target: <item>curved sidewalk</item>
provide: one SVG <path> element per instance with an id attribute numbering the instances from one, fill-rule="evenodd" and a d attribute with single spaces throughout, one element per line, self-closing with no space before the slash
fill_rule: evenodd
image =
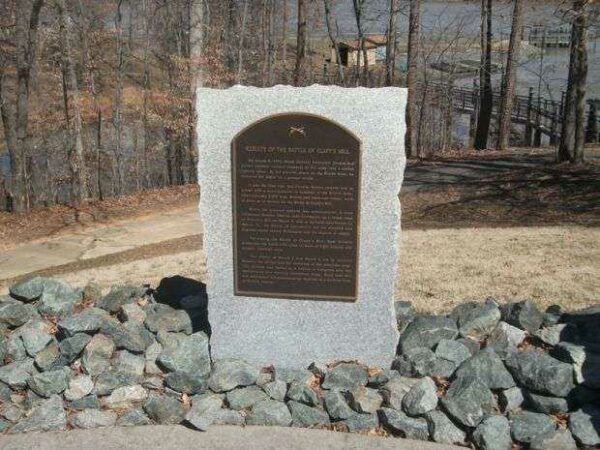
<path id="1" fill-rule="evenodd" d="M 393 438 L 370 437 L 356 434 L 296 428 L 260 427 L 211 426 L 207 432 L 199 432 L 180 426 L 145 426 L 129 428 L 119 427 L 88 430 L 73 430 L 62 432 L 34 433 L 0 436 L 0 450 L 80 450 L 84 449 L 105 450 L 155 450 L 208 449 L 212 450 L 231 449 L 281 450 L 293 449 L 320 449 L 343 450 L 354 449 L 377 450 L 446 450 L 459 449 L 464 447 L 447 446 L 427 442 Z"/>

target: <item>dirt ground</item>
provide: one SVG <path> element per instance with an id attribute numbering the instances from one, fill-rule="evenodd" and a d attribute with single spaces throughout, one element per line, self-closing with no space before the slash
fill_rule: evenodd
<path id="1" fill-rule="evenodd" d="M 530 298 L 543 307 L 558 302 L 572 309 L 600 302 L 600 164 L 594 163 L 578 166 L 548 164 L 549 153 L 534 152 L 474 160 L 467 155 L 430 162 L 412 163 L 406 172 L 405 189 L 401 195 L 403 231 L 397 297 L 412 300 L 421 311 L 446 311 L 459 302 L 491 296 L 501 301 Z M 115 283 L 131 282 L 155 285 L 165 276 L 182 275 L 205 281 L 207 274 L 202 246 L 201 225 L 197 215 L 198 190 L 191 185 L 107 201 L 89 203 L 80 208 L 54 207 L 22 215 L 0 214 L 0 294 L 12 282 L 35 273 L 54 275 L 79 285 L 94 280 L 106 288 Z M 44 261 L 44 255 L 61 257 Z"/>

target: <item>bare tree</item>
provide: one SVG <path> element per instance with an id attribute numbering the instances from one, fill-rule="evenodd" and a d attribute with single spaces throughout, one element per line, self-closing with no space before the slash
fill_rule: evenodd
<path id="1" fill-rule="evenodd" d="M 323 0 L 327 31 L 331 44 L 332 48 L 335 52 L 336 56 L 336 63 L 341 84 L 344 84 L 344 71 L 341 62 L 341 56 L 336 34 L 333 30 L 333 22 L 331 10 L 331 0 Z"/>
<path id="2" fill-rule="evenodd" d="M 356 84 L 366 86 L 368 81 L 368 54 L 365 45 L 365 38 L 362 18 L 363 16 L 365 0 L 353 0 L 353 7 L 358 36 L 358 45 L 356 63 Z M 360 59 L 362 54 L 362 60 Z"/>
<path id="3" fill-rule="evenodd" d="M 522 37 L 523 23 L 523 14 L 524 0 L 514 0 L 513 5 L 513 12 L 512 25 L 507 58 L 507 62 L 503 80 L 503 84 L 499 116 L 498 137 L 496 146 L 498 150 L 505 150 L 508 148 L 511 128 L 511 119 L 517 80 L 517 75 Z"/>
<path id="4" fill-rule="evenodd" d="M 55 0 L 59 21 L 59 35 L 61 47 L 61 65 L 63 81 L 64 104 L 66 128 L 66 132 L 69 137 L 69 160 L 71 176 L 71 195 L 73 204 L 77 205 L 88 196 L 87 180 L 82 135 L 82 120 L 79 88 L 72 56 L 70 37 L 70 19 L 64 0 Z"/>
<path id="5" fill-rule="evenodd" d="M 408 47 L 408 56 L 407 61 L 408 65 L 407 82 L 408 94 L 406 112 L 406 123 L 407 131 L 405 137 L 405 149 L 407 157 L 411 157 L 416 150 L 418 137 L 418 131 L 416 121 L 417 115 L 416 94 L 416 89 L 418 73 L 418 64 L 420 49 L 420 28 L 421 0 L 410 0 L 409 24 Z"/>
<path id="6" fill-rule="evenodd" d="M 569 72 L 567 90 L 565 98 L 561 138 L 558 154 L 558 161 L 582 162 L 584 158 L 585 128 L 585 98 L 588 67 L 587 54 L 587 12 L 588 0 L 574 0 L 573 5 L 573 17 L 571 32 Z"/>
<path id="7" fill-rule="evenodd" d="M 296 62 L 294 76 L 294 86 L 302 86 L 305 82 L 306 75 L 308 71 L 307 69 L 308 62 L 306 57 L 307 55 L 307 30 L 308 0 L 298 0 L 297 23 L 297 34 L 296 57 Z"/>
<path id="8" fill-rule="evenodd" d="M 395 76 L 396 54 L 397 26 L 397 16 L 399 5 L 399 0 L 390 0 L 390 8 L 387 32 L 386 53 L 386 86 L 393 86 Z"/>
<path id="9" fill-rule="evenodd" d="M 29 200 L 26 190 L 26 174 L 25 159 L 28 135 L 30 83 L 36 62 L 38 46 L 38 33 L 40 12 L 45 0 L 27 0 L 22 2 L 16 10 L 15 36 L 16 58 L 16 71 L 17 75 L 15 95 L 14 99 L 10 98 L 6 68 L 8 64 L 3 52 L 0 52 L 0 113 L 2 117 L 6 143 L 10 159 L 11 173 L 11 187 L 12 209 L 17 212 L 25 211 L 30 208 Z"/>
<path id="10" fill-rule="evenodd" d="M 113 184 L 116 180 L 116 186 L 113 187 L 114 192 L 120 196 L 123 192 L 124 175 L 123 173 L 124 169 L 122 160 L 123 122 L 123 81 L 125 69 L 125 63 L 122 21 L 123 16 L 122 11 L 124 0 L 117 0 L 117 7 L 115 16 L 116 44 L 116 83 L 115 98 L 113 118 L 113 125 L 116 133 L 114 152 L 113 171 Z"/>
<path id="11" fill-rule="evenodd" d="M 493 105 L 493 95 L 491 81 L 491 73 L 492 69 L 491 64 L 492 30 L 492 0 L 482 0 L 481 7 L 482 16 L 481 23 L 481 53 L 479 115 L 478 119 L 474 147 L 479 150 L 486 149 L 489 135 Z"/>

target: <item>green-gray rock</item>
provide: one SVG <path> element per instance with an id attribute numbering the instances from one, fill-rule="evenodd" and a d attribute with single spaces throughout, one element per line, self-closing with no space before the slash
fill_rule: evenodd
<path id="1" fill-rule="evenodd" d="M 301 427 L 310 427 L 316 425 L 321 425 L 330 423 L 329 417 L 327 413 L 321 409 L 309 406 L 292 400 L 288 402 L 288 407 L 291 413 L 292 421 L 292 426 Z"/>
<path id="2" fill-rule="evenodd" d="M 436 408 L 438 403 L 437 387 L 431 378 L 427 377 L 420 380 L 411 387 L 402 400 L 402 409 L 410 416 L 420 416 Z"/>
<path id="3" fill-rule="evenodd" d="M 584 406 L 580 409 L 570 414 L 569 421 L 569 428 L 574 437 L 580 444 L 589 446 L 600 445 L 600 408 L 591 404 Z"/>
<path id="4" fill-rule="evenodd" d="M 96 409 L 87 409 L 74 414 L 71 418 L 70 422 L 74 428 L 87 429 L 114 426 L 117 420 L 117 414 L 112 411 L 103 411 Z"/>
<path id="5" fill-rule="evenodd" d="M 84 311 L 62 319 L 58 324 L 58 328 L 67 336 L 73 336 L 79 333 L 89 333 L 91 334 L 97 332 L 102 326 L 105 320 L 109 319 L 108 314 L 104 310 L 97 308 L 89 308 Z"/>
<path id="6" fill-rule="evenodd" d="M 159 331 L 170 332 L 182 332 L 186 334 L 191 334 L 193 329 L 190 315 L 184 310 L 177 310 L 167 305 L 161 304 L 157 304 L 153 311 L 148 312 L 145 321 L 146 326 L 151 332 L 158 333 Z"/>
<path id="7" fill-rule="evenodd" d="M 104 403 L 106 407 L 114 409 L 127 408 L 133 404 L 142 402 L 148 398 L 148 394 L 142 386 L 138 385 L 134 385 L 132 386 L 125 386 L 117 388 L 107 397 L 104 398 Z"/>
<path id="8" fill-rule="evenodd" d="M 199 332 L 189 335 L 160 332 L 158 336 L 160 342 L 163 346 L 162 351 L 157 359 L 158 363 L 169 371 L 181 371 L 196 374 L 199 376 L 208 376 L 210 369 L 209 340 L 205 333 Z"/>
<path id="9" fill-rule="evenodd" d="M 455 425 L 442 411 L 430 411 L 425 415 L 428 425 L 429 432 L 433 441 L 444 444 L 451 444 L 464 445 L 466 438 L 466 433 Z"/>
<path id="10" fill-rule="evenodd" d="M 198 430 L 205 431 L 214 421 L 218 411 L 220 411 L 222 406 L 222 398 L 216 395 L 206 395 L 198 399 L 193 399 L 192 406 L 185 416 L 185 421 Z"/>
<path id="11" fill-rule="evenodd" d="M 543 414 L 526 411 L 524 411 L 517 413 L 509 413 L 509 419 L 512 438 L 519 442 L 528 444 L 536 440 L 541 437 L 553 434 L 556 428 L 555 422 L 553 420 L 550 416 Z"/>
<path id="12" fill-rule="evenodd" d="M 37 309 L 40 314 L 54 316 L 63 317 L 72 314 L 76 304 L 82 300 L 82 291 L 72 287 L 66 283 L 58 280 L 52 280 L 52 283 L 47 283 L 37 304 Z"/>
<path id="13" fill-rule="evenodd" d="M 573 376 L 573 366 L 569 364 L 561 362 L 541 351 L 534 350 L 530 351 L 512 353 L 506 360 L 506 365 L 519 384 L 535 392 L 546 394 L 557 397 L 566 397 L 574 387 Z"/>
<path id="14" fill-rule="evenodd" d="M 139 426 L 150 425 L 151 421 L 145 413 L 141 408 L 135 408 L 127 411 L 117 419 L 116 425 L 124 427 Z"/>
<path id="15" fill-rule="evenodd" d="M 306 384 L 301 382 L 293 382 L 290 386 L 287 395 L 289 399 L 311 406 L 316 406 L 321 404 L 321 402 L 315 391 Z"/>
<path id="16" fill-rule="evenodd" d="M 4 366 L 0 367 L 0 380 L 14 389 L 22 389 L 27 386 L 27 382 L 30 377 L 30 374 L 35 372 L 32 358 L 27 360 L 13 362 Z"/>
<path id="17" fill-rule="evenodd" d="M 237 359 L 223 359 L 215 362 L 209 377 L 209 388 L 215 392 L 224 392 L 229 391 L 239 386 L 247 386 L 255 383 L 259 373 L 259 369 L 252 365 Z"/>
<path id="18" fill-rule="evenodd" d="M 495 405 L 494 398 L 487 385 L 476 377 L 465 375 L 453 381 L 445 397 L 440 400 L 445 409 L 452 418 L 464 426 L 475 427 L 486 414 L 491 413 Z"/>
<path id="19" fill-rule="evenodd" d="M 382 393 L 386 406 L 387 406 L 400 411 L 402 408 L 402 402 L 405 396 L 409 391 L 420 379 L 415 378 L 399 377 L 394 377 L 383 386 L 380 392 Z"/>
<path id="20" fill-rule="evenodd" d="M 513 378 L 498 355 L 493 350 L 487 349 L 483 349 L 475 355 L 468 359 L 459 367 L 455 373 L 455 378 L 459 378 L 465 376 L 474 376 L 484 383 L 490 389 L 507 389 L 516 385 Z"/>
<path id="21" fill-rule="evenodd" d="M 462 337 L 473 337 L 482 338 L 490 334 L 500 320 L 501 316 L 500 311 L 496 305 L 492 303 L 469 302 L 461 304 L 454 308 L 451 317 L 457 321 L 459 332 Z"/>
<path id="22" fill-rule="evenodd" d="M 49 344 L 53 340 L 53 336 L 49 333 L 48 326 L 42 321 L 34 320 L 21 327 L 19 331 L 19 334 L 24 345 L 25 350 L 29 356 L 34 357 Z"/>
<path id="23" fill-rule="evenodd" d="M 207 388 L 207 379 L 203 376 L 193 374 L 188 372 L 177 371 L 169 373 L 165 379 L 165 384 L 170 388 L 178 392 L 192 395 L 204 392 Z"/>
<path id="24" fill-rule="evenodd" d="M 348 404 L 344 396 L 340 391 L 332 390 L 324 393 L 324 405 L 331 418 L 335 420 L 340 420 L 347 419 L 356 414 Z"/>
<path id="25" fill-rule="evenodd" d="M 505 305 L 502 306 L 503 320 L 506 322 L 523 330 L 533 333 L 539 329 L 543 321 L 543 314 L 538 309 L 536 305 L 527 299 L 526 301 Z"/>
<path id="26" fill-rule="evenodd" d="M 355 386 L 349 393 L 350 404 L 355 411 L 361 413 L 374 413 L 381 407 L 383 400 L 382 396 L 378 392 L 377 390 L 363 386 Z"/>
<path id="27" fill-rule="evenodd" d="M 368 380 L 368 376 L 366 368 L 355 363 L 340 363 L 328 371 L 322 384 L 322 389 L 349 390 L 357 386 L 365 386 Z"/>
<path id="28" fill-rule="evenodd" d="M 473 441 L 478 450 L 510 450 L 513 444 L 510 433 L 510 426 L 506 417 L 499 415 L 493 415 L 487 417 L 478 425 L 473 434 Z"/>
<path id="29" fill-rule="evenodd" d="M 115 349 L 114 343 L 112 339 L 102 334 L 96 334 L 86 346 L 81 360 L 86 373 L 93 376 L 100 374 L 108 368 L 112 355 Z"/>
<path id="30" fill-rule="evenodd" d="M 145 411 L 151 419 L 160 424 L 178 424 L 184 420 L 186 412 L 182 403 L 177 398 L 166 396 L 152 396 L 146 400 L 143 407 Z"/>
<path id="31" fill-rule="evenodd" d="M 272 400 L 263 400 L 263 401 L 256 403 L 247 417 L 247 424 L 252 425 L 290 426 L 292 418 L 289 410 L 285 403 Z"/>
<path id="32" fill-rule="evenodd" d="M 379 421 L 377 413 L 367 414 L 356 413 L 354 412 L 351 416 L 341 422 L 347 426 L 349 432 L 355 432 L 363 430 L 373 429 L 379 427 Z"/>
<path id="33" fill-rule="evenodd" d="M 90 394 L 80 399 L 69 402 L 68 405 L 71 409 L 77 410 L 94 409 L 100 409 L 100 404 L 96 394 Z"/>
<path id="34" fill-rule="evenodd" d="M 240 410 L 251 407 L 258 402 L 268 399 L 267 395 L 259 386 L 248 386 L 227 392 L 226 397 L 229 407 L 234 410 Z"/>
<path id="35" fill-rule="evenodd" d="M 526 391 L 524 396 L 527 402 L 527 408 L 537 412 L 547 414 L 567 413 L 569 410 L 569 406 L 568 402 L 565 398 L 545 396 Z"/>
<path id="36" fill-rule="evenodd" d="M 443 339 L 454 339 L 458 333 L 456 323 L 453 319 L 442 316 L 419 316 L 409 324 L 401 335 L 399 341 L 399 349 L 402 354 L 408 350 L 421 347 L 432 348 Z"/>
<path id="37" fill-rule="evenodd" d="M 287 392 L 287 384 L 280 380 L 274 380 L 263 385 L 262 384 L 262 389 L 264 390 L 268 397 L 274 400 L 284 402 Z"/>
<path id="38" fill-rule="evenodd" d="M 412 418 L 400 411 L 389 408 L 381 408 L 379 411 L 379 417 L 382 424 L 393 433 L 402 435 L 408 439 L 423 440 L 429 440 L 428 424 L 426 420 L 422 418 Z"/>
<path id="39" fill-rule="evenodd" d="M 26 323 L 31 317 L 30 310 L 24 304 L 18 303 L 4 302 L 6 303 L 0 303 L 0 323 L 6 324 L 11 328 L 19 327 Z"/>
<path id="40" fill-rule="evenodd" d="M 66 429 L 67 423 L 66 415 L 64 409 L 62 399 L 57 394 L 49 399 L 42 402 L 39 405 L 29 416 L 12 427 L 10 433 L 36 432 L 47 431 L 62 430 Z"/>
<path id="41" fill-rule="evenodd" d="M 59 394 L 66 390 L 69 383 L 70 371 L 67 367 L 32 375 L 28 380 L 28 386 L 32 391 L 41 396 L 47 398 L 57 394 Z"/>
<path id="42" fill-rule="evenodd" d="M 92 337 L 84 333 L 78 333 L 73 336 L 69 338 L 62 340 L 59 345 L 60 354 L 62 359 L 64 360 L 65 364 L 69 364 L 75 360 L 81 354 L 84 349 L 91 341 Z"/>
<path id="43" fill-rule="evenodd" d="M 577 445 L 575 440 L 574 440 L 570 431 L 563 429 L 558 429 L 554 434 L 547 436 L 542 436 L 530 444 L 529 450 L 577 450 Z"/>
<path id="44" fill-rule="evenodd" d="M 80 375 L 70 379 L 68 388 L 64 391 L 64 396 L 67 401 L 71 401 L 78 400 L 86 396 L 91 393 L 94 387 L 94 384 L 91 378 L 87 375 Z"/>
<path id="45" fill-rule="evenodd" d="M 122 306 L 128 303 L 134 302 L 145 294 L 145 290 L 143 287 L 133 286 L 113 286 L 108 294 L 103 297 L 97 303 L 98 307 L 112 313 L 117 313 Z"/>

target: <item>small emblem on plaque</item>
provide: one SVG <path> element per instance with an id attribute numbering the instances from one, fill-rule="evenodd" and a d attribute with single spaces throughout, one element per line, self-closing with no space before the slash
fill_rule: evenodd
<path id="1" fill-rule="evenodd" d="M 306 137 L 305 127 L 303 126 L 290 126 L 289 129 L 289 133 L 290 137 Z"/>

